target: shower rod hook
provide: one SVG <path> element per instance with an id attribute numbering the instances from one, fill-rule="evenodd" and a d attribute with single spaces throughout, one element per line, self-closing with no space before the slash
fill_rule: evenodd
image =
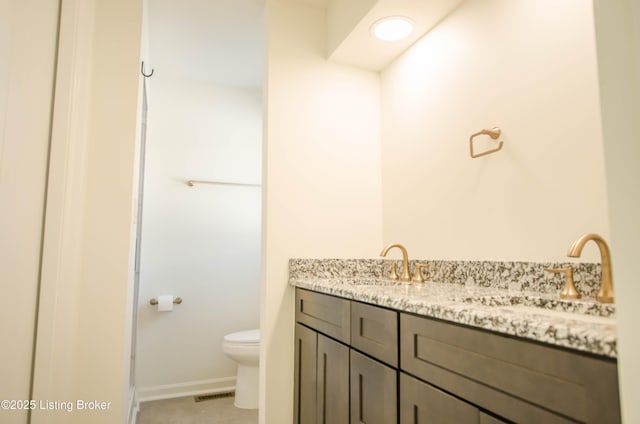
<path id="1" fill-rule="evenodd" d="M 150 74 L 147 75 L 145 72 L 144 67 L 144 61 L 142 61 L 141 64 L 141 72 L 144 77 L 148 78 L 152 76 L 154 72 L 154 70 L 152 69 Z"/>

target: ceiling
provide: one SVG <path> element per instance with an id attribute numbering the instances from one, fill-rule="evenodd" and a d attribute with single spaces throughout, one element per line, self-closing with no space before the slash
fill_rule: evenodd
<path id="1" fill-rule="evenodd" d="M 263 18 L 264 0 L 148 0 L 148 35 L 149 51 L 147 73 L 151 67 L 157 76 L 163 76 L 204 81 L 224 85 L 258 87 L 262 86 L 264 62 L 264 25 Z"/>
<path id="2" fill-rule="evenodd" d="M 330 0 L 328 6 L 329 60 L 339 62 L 376 71 L 381 71 L 413 44 L 438 24 L 444 18 L 461 4 L 464 0 Z M 396 41 L 382 41 L 372 36 L 371 31 L 373 24 L 379 20 L 391 16 L 402 16 L 410 18 L 413 22 L 414 28 L 412 32 L 407 38 Z"/>
<path id="3" fill-rule="evenodd" d="M 176 78 L 204 81 L 223 85 L 261 87 L 263 82 L 265 38 L 264 21 L 264 0 L 147 0 L 148 35 L 149 49 L 147 72 L 152 68 L 156 74 Z M 382 69 L 460 4 L 464 0 L 297 0 L 314 6 L 327 9 L 327 26 L 329 46 L 328 59 L 376 71 Z M 409 16 L 414 22 L 415 30 L 411 37 L 399 42 L 382 42 L 373 38 L 370 33 L 371 24 L 380 18 L 395 15 Z"/>

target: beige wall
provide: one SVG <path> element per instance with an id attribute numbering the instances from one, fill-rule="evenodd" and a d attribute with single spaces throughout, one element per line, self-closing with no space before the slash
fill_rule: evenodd
<path id="1" fill-rule="evenodd" d="M 405 240 L 414 256 L 459 259 L 499 259 L 549 261 L 566 261 L 565 252 L 576 236 L 584 232 L 598 232 L 608 239 L 612 248 L 619 334 L 619 369 L 624 422 L 639 422 L 640 416 L 636 398 L 640 373 L 636 359 L 640 353 L 636 335 L 638 291 L 635 265 L 638 255 L 640 202 L 637 187 L 640 158 L 637 122 L 640 86 L 638 82 L 639 8 L 634 2 L 595 1 L 595 6 L 583 1 L 513 1 L 467 2 L 382 73 L 382 120 L 384 241 Z M 496 125 L 503 128 L 504 149 L 496 154 L 476 159 L 468 158 L 468 138 L 473 132 Z M 600 261 L 596 248 L 592 245 L 580 260 Z"/>
<path id="2" fill-rule="evenodd" d="M 264 170 L 265 191 L 263 233 L 263 269 L 261 325 L 262 331 L 260 423 L 287 423 L 292 421 L 293 397 L 293 289 L 287 285 L 289 257 L 375 257 L 381 246 L 379 127 L 379 105 L 378 76 L 374 73 L 329 63 L 325 59 L 326 46 L 325 11 L 296 1 L 266 1 L 267 62 Z"/>
<path id="3" fill-rule="evenodd" d="M 602 113 L 611 231 L 612 262 L 615 286 L 619 343 L 619 368 L 623 422 L 628 423 L 640 423 L 640 406 L 637 401 L 640 390 L 640 342 L 637 337 L 638 305 L 640 298 L 640 287 L 638 283 L 637 262 L 640 255 L 640 191 L 637 184 L 640 179 L 640 124 L 637 119 L 640 114 L 640 5 L 635 1 L 617 1 L 597 0 L 595 4 L 596 12 L 596 27 L 602 107 Z"/>
<path id="4" fill-rule="evenodd" d="M 138 132 L 138 94 L 142 7 L 142 1 L 110 1 L 98 0 L 96 10 L 90 111 L 88 132 L 89 144 L 86 154 L 86 185 L 82 280 L 80 296 L 82 303 L 79 307 L 78 333 L 82 335 L 76 346 L 77 392 L 78 399 L 98 399 L 112 402 L 112 407 L 105 412 L 87 411 L 73 415 L 77 421 L 89 419 L 97 424 L 124 420 L 127 416 L 131 318 L 131 297 L 133 277 L 133 234 L 135 173 Z"/>
<path id="5" fill-rule="evenodd" d="M 74 412 L 35 410 L 32 423 L 104 423 L 125 422 L 127 418 L 131 320 L 132 242 L 134 211 L 134 175 L 138 130 L 138 89 L 142 2 L 126 0 L 70 1 L 63 3 L 58 73 L 44 243 L 42 287 L 36 351 L 34 399 L 74 401 Z M 97 400 L 111 403 L 105 411 L 78 411 L 75 407 L 76 400 Z"/>
<path id="6" fill-rule="evenodd" d="M 57 31 L 58 0 L 37 1 L 11 0 L 0 3 L 0 287 L 3 301 L 0 310 L 0 333 L 3 339 L 0 366 L 0 399 L 18 400 L 29 399 L 40 264 L 43 223 L 55 64 L 55 43 Z M 26 422 L 28 411 L 23 409 L 2 409 L 0 411 L 0 422 L 9 424 Z"/>
<path id="7" fill-rule="evenodd" d="M 332 54 L 348 36 L 367 12 L 378 3 L 378 0 L 328 0 L 327 9 L 327 55 L 331 56 Z"/>
<path id="8" fill-rule="evenodd" d="M 592 9 L 590 4 L 581 0 L 528 0 L 524 1 L 491 0 L 466 2 L 382 72 L 382 146 L 384 242 L 405 242 L 412 257 L 446 259 L 562 261 L 571 243 L 583 232 L 595 232 L 609 237 Z M 468 141 L 471 134 L 494 125 L 502 128 L 503 151 L 476 159 L 470 159 Z M 598 259 L 596 247 L 586 249 L 584 259 Z M 495 147 L 486 143 L 481 137 L 478 144 L 480 149 Z"/>

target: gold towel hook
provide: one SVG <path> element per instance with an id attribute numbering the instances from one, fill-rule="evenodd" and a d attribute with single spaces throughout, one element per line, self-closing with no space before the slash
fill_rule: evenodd
<path id="1" fill-rule="evenodd" d="M 481 153 L 474 153 L 473 142 L 474 138 L 480 135 L 488 135 L 491 139 L 495 140 L 499 137 L 501 133 L 501 129 L 498 127 L 494 127 L 490 130 L 484 129 L 472 135 L 469 140 L 471 158 L 475 158 L 493 153 L 498 151 L 502 149 L 504 141 L 500 141 L 498 147 Z"/>

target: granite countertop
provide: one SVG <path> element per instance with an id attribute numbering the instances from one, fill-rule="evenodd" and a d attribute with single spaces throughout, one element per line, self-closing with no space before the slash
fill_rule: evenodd
<path id="1" fill-rule="evenodd" d="M 411 313 L 471 326 L 558 346 L 612 358 L 617 357 L 617 342 L 614 305 L 600 303 L 589 297 L 578 300 L 560 300 L 556 292 L 551 293 L 529 290 L 518 290 L 438 282 L 406 283 L 388 280 L 375 275 L 353 276 L 343 276 L 325 272 L 323 276 L 315 276 L 313 272 L 291 272 L 289 282 L 293 286 Z M 299 266 L 301 260 L 292 260 L 289 266 Z"/>

